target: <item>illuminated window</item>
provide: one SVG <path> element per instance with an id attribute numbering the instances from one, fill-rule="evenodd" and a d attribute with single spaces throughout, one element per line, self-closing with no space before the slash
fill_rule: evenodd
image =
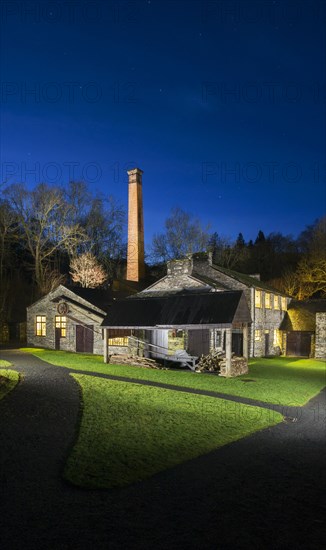
<path id="1" fill-rule="evenodd" d="M 46 336 L 46 316 L 36 316 L 36 335 L 39 336 Z"/>
<path id="2" fill-rule="evenodd" d="M 284 311 L 288 310 L 287 309 L 287 301 L 286 297 L 281 297 L 281 309 Z"/>
<path id="3" fill-rule="evenodd" d="M 128 346 L 128 343 L 129 341 L 128 337 L 117 337 L 115 338 L 109 338 L 108 340 L 108 344 L 111 346 Z"/>
<path id="4" fill-rule="evenodd" d="M 265 293 L 265 308 L 267 309 L 271 309 L 271 294 L 269 293 Z"/>
<path id="5" fill-rule="evenodd" d="M 67 337 L 66 336 L 67 325 L 67 321 L 65 316 L 56 316 L 55 319 L 55 328 L 57 329 L 61 329 L 61 334 L 59 335 L 63 338 Z"/>
<path id="6" fill-rule="evenodd" d="M 274 346 L 278 346 L 279 344 L 279 331 L 276 329 L 274 329 L 273 334 L 273 344 Z"/>
<path id="7" fill-rule="evenodd" d="M 257 308 L 261 308 L 262 306 L 262 295 L 261 291 L 257 290 L 255 290 L 255 307 Z"/>
<path id="8" fill-rule="evenodd" d="M 279 297 L 278 295 L 274 295 L 274 309 L 280 309 Z"/>
<path id="9" fill-rule="evenodd" d="M 127 346 L 129 345 L 129 341 L 128 336 L 132 335 L 130 329 L 129 331 L 121 329 L 110 329 L 108 332 L 108 345 L 111 346 L 118 346 L 122 347 Z"/>
<path id="10" fill-rule="evenodd" d="M 260 329 L 256 329 L 255 332 L 255 341 L 260 341 L 261 339 L 261 331 Z"/>

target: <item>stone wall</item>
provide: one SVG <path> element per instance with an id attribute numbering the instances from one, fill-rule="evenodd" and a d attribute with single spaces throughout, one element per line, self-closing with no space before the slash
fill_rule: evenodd
<path id="1" fill-rule="evenodd" d="M 254 340 L 254 356 L 275 355 L 276 351 L 276 348 L 280 347 L 281 342 L 274 343 L 274 330 L 278 330 L 285 314 L 283 310 L 267 309 L 264 306 L 260 308 L 254 308 L 254 316 L 252 328 L 252 336 Z M 255 331 L 260 330 L 260 340 L 255 340 Z M 265 342 L 267 339 L 268 335 L 268 343 L 267 350 L 265 350 Z M 263 301 L 264 299 L 264 291 L 263 294 Z"/>
<path id="2" fill-rule="evenodd" d="M 315 357 L 317 358 L 326 359 L 326 312 L 321 312 L 316 314 L 316 324 L 315 347 Z"/>
<path id="3" fill-rule="evenodd" d="M 191 276 L 193 268 L 193 263 L 191 258 L 187 258 L 182 260 L 172 260 L 167 263 L 167 275 L 150 287 L 142 292 L 182 290 L 184 288 L 204 288 L 208 286 L 197 280 L 192 276 Z"/>
<path id="4" fill-rule="evenodd" d="M 238 357 L 234 356 L 231 360 L 231 371 L 229 375 L 227 376 L 231 377 L 236 377 L 241 375 L 246 374 L 249 372 L 248 367 L 248 360 L 243 357 Z M 220 370 L 220 376 L 226 377 L 227 375 L 226 370 L 226 360 L 225 360 L 221 363 Z"/>
<path id="5" fill-rule="evenodd" d="M 59 315 L 57 309 L 58 303 L 51 301 L 63 294 L 62 286 L 57 288 L 54 292 L 50 293 L 40 300 L 27 308 L 27 343 L 36 347 L 51 349 L 55 349 L 55 317 Z M 74 303 L 68 302 L 69 308 L 67 315 L 67 330 L 66 337 L 60 338 L 60 350 L 76 352 L 76 325 L 93 325 L 93 354 L 103 354 L 103 347 L 102 330 L 100 326 L 104 316 L 100 314 L 101 310 L 95 307 L 91 312 L 90 304 L 64 287 L 64 293 L 72 299 Z M 46 336 L 36 336 L 36 316 L 46 316 Z M 85 309 L 83 305 L 90 309 Z"/>
<path id="6" fill-rule="evenodd" d="M 279 344 L 274 344 L 274 330 L 278 330 L 285 314 L 281 309 L 274 309 L 273 300 L 273 295 L 278 293 L 269 292 L 272 304 L 271 308 L 265 308 L 265 291 L 261 289 L 262 295 L 262 308 L 256 308 L 254 302 L 254 295 L 253 288 L 248 286 L 243 283 L 224 273 L 211 265 L 209 258 L 204 256 L 193 259 L 193 270 L 197 273 L 213 279 L 224 287 L 230 290 L 243 290 L 245 294 L 249 308 L 251 312 L 253 322 L 249 330 L 249 338 L 251 355 L 255 356 L 272 355 L 276 354 Z M 255 340 L 255 330 L 261 330 L 261 335 L 260 340 Z M 268 343 L 267 350 L 265 350 L 265 341 L 268 337 Z"/>
<path id="7" fill-rule="evenodd" d="M 212 266 L 209 259 L 205 256 L 201 257 L 197 257 L 195 256 L 193 260 L 193 270 L 194 272 L 202 275 L 214 280 L 217 284 L 219 283 L 226 290 L 244 290 L 248 287 L 244 284 L 231 277 L 220 271 Z"/>

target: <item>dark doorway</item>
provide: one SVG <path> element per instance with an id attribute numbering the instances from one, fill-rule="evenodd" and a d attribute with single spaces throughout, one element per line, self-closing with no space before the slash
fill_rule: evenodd
<path id="1" fill-rule="evenodd" d="M 55 350 L 60 350 L 60 344 L 61 332 L 61 328 L 55 328 Z"/>
<path id="2" fill-rule="evenodd" d="M 82 352 L 93 353 L 93 325 L 76 325 L 76 352 Z"/>
<path id="3" fill-rule="evenodd" d="M 232 352 L 234 352 L 236 356 L 242 356 L 243 354 L 243 334 L 241 333 L 237 333 L 233 332 L 232 335 Z"/>
<path id="4" fill-rule="evenodd" d="M 192 355 L 198 356 L 202 355 L 206 355 L 209 353 L 210 339 L 210 332 L 207 328 L 202 330 L 199 329 L 195 330 L 188 330 L 188 352 Z"/>
<path id="5" fill-rule="evenodd" d="M 286 354 L 288 355 L 305 357 L 309 357 L 311 353 L 311 339 L 312 333 L 310 332 L 295 331 L 287 333 L 287 349 Z"/>

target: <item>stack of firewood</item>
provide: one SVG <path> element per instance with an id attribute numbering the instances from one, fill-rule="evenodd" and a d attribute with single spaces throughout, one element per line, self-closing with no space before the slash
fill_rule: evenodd
<path id="1" fill-rule="evenodd" d="M 221 367 L 221 363 L 226 360 L 225 352 L 216 350 L 212 350 L 208 355 L 202 355 L 196 367 L 196 372 L 219 372 Z"/>

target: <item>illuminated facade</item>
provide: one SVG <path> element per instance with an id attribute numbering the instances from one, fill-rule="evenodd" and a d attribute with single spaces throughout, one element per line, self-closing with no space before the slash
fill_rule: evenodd
<path id="1" fill-rule="evenodd" d="M 195 254 L 182 260 L 174 260 L 167 263 L 167 275 L 142 292 L 142 294 L 148 293 L 148 295 L 162 292 L 166 293 L 184 289 L 205 289 L 215 292 L 220 292 L 234 290 L 242 290 L 245 294 L 250 311 L 252 321 L 249 331 L 249 356 L 257 356 L 274 355 L 284 352 L 281 339 L 276 334 L 284 317 L 290 299 L 259 280 L 258 275 L 252 276 L 239 273 L 213 264 L 211 254 Z M 210 333 L 206 335 L 207 349 L 223 349 L 225 337 L 223 331 L 219 334 Z M 233 346 L 235 352 L 242 347 L 242 330 L 233 328 Z M 214 345 L 215 341 L 219 341 L 219 346 Z"/>

